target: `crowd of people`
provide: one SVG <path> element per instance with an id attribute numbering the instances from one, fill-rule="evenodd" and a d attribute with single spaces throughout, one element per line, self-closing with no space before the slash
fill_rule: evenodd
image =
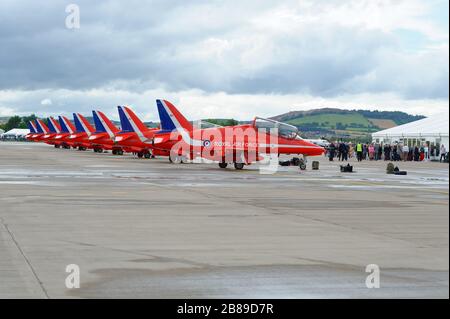
<path id="1" fill-rule="evenodd" d="M 368 160 L 372 160 L 376 161 L 380 160 L 391 161 L 426 161 L 438 158 L 442 162 L 448 161 L 448 152 L 443 144 L 439 147 L 432 145 L 425 144 L 418 146 L 409 147 L 408 145 L 400 143 L 391 144 L 373 143 L 368 144 L 362 143 L 332 142 L 327 149 L 327 156 L 331 162 L 336 158 L 340 161 L 347 161 L 351 158 L 355 158 L 359 161 Z"/>

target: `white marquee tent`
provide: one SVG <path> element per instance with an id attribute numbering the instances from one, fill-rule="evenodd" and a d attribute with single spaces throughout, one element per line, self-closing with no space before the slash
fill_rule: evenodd
<path id="1" fill-rule="evenodd" d="M 445 145 L 447 152 L 449 149 L 449 113 L 442 113 L 430 117 L 395 127 L 377 132 L 372 134 L 372 138 L 373 142 L 384 143 L 403 143 L 409 146 L 419 146 L 428 143 L 428 145 L 440 147 L 441 143 Z"/>
<path id="2" fill-rule="evenodd" d="M 23 129 L 15 128 L 11 130 L 2 134 L 1 135 L 2 138 L 23 138 L 28 134 L 30 133 L 30 130 L 26 129 Z"/>

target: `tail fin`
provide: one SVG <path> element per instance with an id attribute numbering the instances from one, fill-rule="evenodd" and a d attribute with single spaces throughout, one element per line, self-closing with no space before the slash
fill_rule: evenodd
<path id="1" fill-rule="evenodd" d="M 102 112 L 97 110 L 97 111 L 93 110 L 92 112 L 93 114 L 94 122 L 97 134 L 98 133 L 107 133 L 112 137 L 113 137 L 115 133 L 119 132 L 119 130 L 106 115 Z"/>
<path id="2" fill-rule="evenodd" d="M 73 113 L 73 116 L 76 129 L 77 132 L 80 133 L 84 132 L 88 134 L 89 135 L 95 131 L 94 129 L 87 120 L 84 116 L 79 113 Z"/>
<path id="3" fill-rule="evenodd" d="M 50 117 L 48 119 L 48 125 L 50 132 L 59 134 L 61 131 L 59 124 L 57 122 L 54 118 Z"/>
<path id="4" fill-rule="evenodd" d="M 119 115 L 121 124 L 121 127 L 123 132 L 134 132 L 138 134 L 139 135 L 143 135 L 143 132 L 147 131 L 148 129 L 145 125 L 135 114 L 129 107 L 123 106 L 118 106 Z"/>
<path id="5" fill-rule="evenodd" d="M 161 100 L 156 100 L 160 119 L 161 123 L 161 131 L 168 131 L 179 130 L 183 129 L 189 132 L 193 130 L 193 126 L 178 110 L 173 104 L 166 100 Z"/>
<path id="6" fill-rule="evenodd" d="M 69 133 L 72 134 L 75 132 L 75 128 L 68 118 L 64 116 L 59 116 L 59 122 L 61 127 L 61 131 L 65 133 Z"/>
<path id="7" fill-rule="evenodd" d="M 41 120 L 40 119 L 36 119 L 36 124 L 37 130 L 39 133 L 43 133 L 47 134 L 49 133 L 49 129 L 45 123 Z"/>
<path id="8" fill-rule="evenodd" d="M 31 121 L 28 122 L 28 127 L 30 131 L 30 133 L 37 133 L 37 130 L 35 124 Z"/>

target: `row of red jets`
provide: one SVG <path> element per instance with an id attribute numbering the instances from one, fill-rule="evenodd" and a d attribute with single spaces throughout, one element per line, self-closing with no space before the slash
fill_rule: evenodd
<path id="1" fill-rule="evenodd" d="M 135 153 L 140 157 L 151 158 L 157 156 L 168 156 L 170 161 L 181 162 L 185 160 L 193 160 L 201 158 L 218 162 L 221 168 L 225 168 L 230 164 L 234 164 L 236 169 L 241 169 L 246 165 L 259 161 L 271 156 L 276 157 L 282 154 L 295 154 L 307 156 L 316 156 L 324 154 L 324 149 L 301 138 L 296 127 L 268 119 L 256 118 L 249 124 L 223 127 L 201 123 L 191 123 L 183 116 L 173 104 L 165 100 L 156 100 L 161 125 L 157 128 L 148 128 L 128 106 L 118 106 L 121 128 L 116 127 L 112 121 L 101 111 L 92 111 L 95 129 L 85 117 L 78 113 L 73 113 L 73 124 L 66 116 L 59 116 L 57 121 L 54 117 L 49 117 L 46 125 L 40 118 L 29 124 L 30 133 L 26 136 L 28 140 L 53 145 L 57 148 L 77 148 L 81 150 L 92 149 L 96 152 L 102 152 L 109 149 L 114 155 L 121 155 L 125 152 Z"/>

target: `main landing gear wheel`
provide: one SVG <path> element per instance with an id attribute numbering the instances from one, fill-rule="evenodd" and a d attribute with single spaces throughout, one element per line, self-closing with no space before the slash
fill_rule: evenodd
<path id="1" fill-rule="evenodd" d="M 228 167 L 228 163 L 222 162 L 223 163 L 219 163 L 219 167 L 223 169 L 226 169 Z"/>
<path id="2" fill-rule="evenodd" d="M 307 167 L 305 162 L 303 161 L 305 160 L 299 160 L 298 167 L 299 165 L 300 170 L 306 170 Z"/>
<path id="3" fill-rule="evenodd" d="M 178 155 L 170 155 L 169 158 L 170 163 L 178 164 L 185 163 L 186 161 L 186 157 Z"/>
<path id="4" fill-rule="evenodd" d="M 117 150 L 115 149 L 113 149 L 112 152 L 113 155 L 118 155 Z"/>
<path id="5" fill-rule="evenodd" d="M 60 146 L 56 144 L 54 146 L 55 148 L 59 148 Z"/>
<path id="6" fill-rule="evenodd" d="M 243 169 L 245 164 L 243 163 L 234 163 L 234 166 L 236 170 L 241 170 Z"/>
<path id="7" fill-rule="evenodd" d="M 137 153 L 138 158 L 143 158 L 144 154 L 142 152 L 138 152 L 140 153 Z"/>
<path id="8" fill-rule="evenodd" d="M 151 154 L 149 152 L 145 152 L 147 153 L 144 153 L 144 156 L 146 159 L 150 159 L 151 158 Z"/>

